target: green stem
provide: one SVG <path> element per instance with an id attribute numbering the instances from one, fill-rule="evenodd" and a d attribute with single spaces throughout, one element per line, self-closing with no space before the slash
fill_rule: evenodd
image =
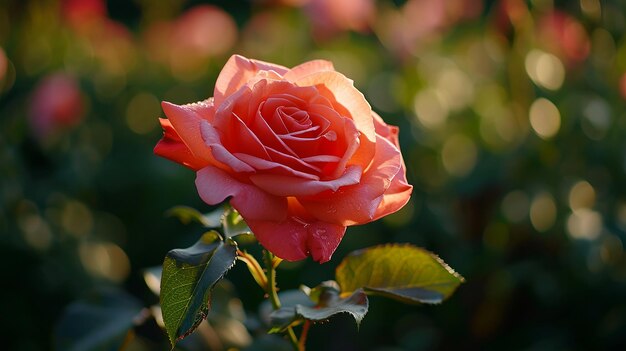
<path id="1" fill-rule="evenodd" d="M 267 269 L 267 279 L 268 283 L 266 292 L 274 310 L 278 310 L 282 306 L 278 297 L 276 285 L 276 271 L 273 262 L 274 255 L 270 251 L 265 251 L 265 261 Z M 304 349 L 301 349 L 299 344 L 298 339 L 292 327 L 288 327 L 286 332 L 294 350 L 297 351 L 304 351 Z"/>

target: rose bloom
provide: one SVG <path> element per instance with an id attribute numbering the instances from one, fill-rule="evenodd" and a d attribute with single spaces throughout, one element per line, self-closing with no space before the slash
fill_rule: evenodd
<path id="1" fill-rule="evenodd" d="M 217 79 L 213 97 L 201 102 L 181 106 L 165 102 L 161 105 L 169 119 L 160 119 L 165 135 L 155 147 L 155 153 L 197 171 L 196 186 L 200 196 L 207 204 L 216 205 L 230 197 L 230 204 L 237 209 L 262 245 L 277 256 L 292 261 L 303 259 L 310 255 L 318 262 L 328 262 L 344 234 L 347 226 L 367 223 L 399 210 L 409 199 L 413 187 L 406 182 L 406 172 L 398 144 L 398 128 L 387 124 L 372 110 L 362 94 L 353 86 L 353 82 L 335 70 L 330 62 L 319 60 L 306 62 L 292 69 L 235 55 L 230 58 Z"/>

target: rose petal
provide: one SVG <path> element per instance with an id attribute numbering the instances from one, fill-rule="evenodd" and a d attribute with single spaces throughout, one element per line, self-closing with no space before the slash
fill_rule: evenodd
<path id="1" fill-rule="evenodd" d="M 204 167 L 207 163 L 201 159 L 196 158 L 182 141 L 178 134 L 171 124 L 171 122 L 167 119 L 160 118 L 159 120 L 164 132 L 162 139 L 157 144 L 154 149 L 155 154 L 170 160 L 181 164 L 196 171 Z"/>
<path id="2" fill-rule="evenodd" d="M 196 158 L 206 163 L 214 163 L 213 158 L 209 149 L 207 148 L 200 132 L 200 125 L 201 121 L 212 121 L 214 113 L 214 108 L 212 98 L 204 101 L 192 104 L 184 105 L 177 105 L 167 102 L 162 102 L 162 107 L 172 126 L 182 141 Z"/>
<path id="3" fill-rule="evenodd" d="M 298 218 L 292 216 L 287 221 L 281 222 L 258 220 L 250 220 L 246 219 L 246 222 L 262 245 L 268 250 L 280 258 L 290 261 L 295 261 L 304 259 L 310 254 L 315 261 L 322 263 L 329 261 L 344 235 L 346 227 L 318 221 L 315 221 L 311 223 L 305 222 Z"/>
<path id="4" fill-rule="evenodd" d="M 327 71 L 335 71 L 333 64 L 329 61 L 323 60 L 313 60 L 301 64 L 294 67 L 286 73 L 284 74 L 284 78 L 291 81 L 295 81 L 313 73 Z"/>
<path id="5" fill-rule="evenodd" d="M 405 205 L 409 201 L 413 187 L 408 184 L 406 177 L 406 167 L 403 159 L 401 162 L 401 167 L 399 171 L 393 179 L 391 185 L 384 194 L 382 200 L 375 213 L 373 220 L 376 220 L 389 214 L 397 211 Z M 379 136 L 383 137 L 392 143 L 399 149 L 398 128 L 395 126 L 387 125 L 379 115 L 373 112 L 374 121 L 376 132 Z"/>
<path id="6" fill-rule="evenodd" d="M 270 177 L 293 176 L 298 178 L 303 178 L 313 180 L 317 180 L 320 178 L 313 174 L 298 171 L 285 165 L 277 163 L 273 161 L 267 160 L 250 155 L 246 154 L 238 153 L 233 154 L 248 165 L 252 166 L 255 170 L 260 171 L 272 170 L 272 174 L 266 174 L 266 176 Z"/>
<path id="7" fill-rule="evenodd" d="M 203 120 L 200 126 L 201 134 L 206 146 L 210 149 L 214 159 L 222 164 L 227 166 L 235 172 L 252 172 L 256 171 L 252 167 L 236 157 L 222 145 L 221 139 L 217 130 L 212 125 Z"/>
<path id="8" fill-rule="evenodd" d="M 362 169 L 358 166 L 350 166 L 342 176 L 338 178 L 330 180 L 312 180 L 295 177 L 270 174 L 256 174 L 250 175 L 249 179 L 258 187 L 271 194 L 278 196 L 313 196 L 325 191 L 336 191 L 343 187 L 358 184 L 362 176 Z"/>
<path id="9" fill-rule="evenodd" d="M 254 129 L 255 133 L 260 139 L 266 147 L 269 147 L 273 149 L 278 150 L 291 155 L 298 158 L 298 154 L 293 150 L 283 141 L 279 137 L 276 133 L 259 113 L 256 118 L 252 121 L 253 125 L 252 128 Z"/>
<path id="10" fill-rule="evenodd" d="M 396 177 L 394 177 L 390 186 L 384 194 L 382 200 L 377 208 L 372 220 L 373 221 L 395 212 L 402 208 L 409 201 L 413 188 L 412 186 L 407 183 L 404 162 L 402 162 L 402 166 Z"/>
<path id="11" fill-rule="evenodd" d="M 372 115 L 374 123 L 375 129 L 377 135 L 385 138 L 386 139 L 391 141 L 399 148 L 397 141 L 398 127 L 389 125 L 385 123 L 381 116 L 376 113 L 377 112 L 372 111 Z M 393 139 L 395 136 L 395 142 Z"/>
<path id="12" fill-rule="evenodd" d="M 331 155 L 315 155 L 317 156 L 306 157 L 301 159 L 302 161 L 310 163 L 319 163 L 323 162 L 324 163 L 329 163 L 338 162 L 342 159 L 341 158 Z"/>
<path id="13" fill-rule="evenodd" d="M 325 158 L 321 155 L 319 159 L 301 159 L 268 147 L 266 149 L 270 155 L 271 159 L 281 164 L 286 165 L 294 169 L 302 171 L 306 173 L 310 173 L 319 174 L 321 171 L 321 169 L 308 163 L 312 161 L 317 162 L 330 162 L 326 160 L 333 160 L 331 159 Z"/>
<path id="14" fill-rule="evenodd" d="M 282 75 L 289 71 L 286 67 L 266 62 L 249 59 L 239 55 L 233 55 L 227 62 L 217 78 L 214 91 L 215 104 L 220 105 L 226 97 L 232 94 L 245 84 L 261 70 L 272 71 Z"/>
<path id="15" fill-rule="evenodd" d="M 341 105 L 338 107 L 333 104 L 335 108 L 340 114 L 351 117 L 354 121 L 359 131 L 364 134 L 371 143 L 375 143 L 376 139 L 375 129 L 371 113 L 371 107 L 365 99 L 362 93 L 357 90 L 353 85 L 353 81 L 347 78 L 340 73 L 332 71 L 325 71 L 311 74 L 304 77 L 294 82 L 300 86 L 316 86 L 323 96 L 326 91 L 331 94 L 331 97 L 326 96 L 331 102 L 336 101 Z"/>
<path id="16" fill-rule="evenodd" d="M 376 154 L 371 166 L 362 176 L 359 184 L 344 187 L 329 195 L 306 198 L 300 197 L 298 199 L 307 212 L 319 220 L 344 226 L 367 223 L 374 220 L 378 207 L 383 200 L 383 196 L 400 170 L 401 160 L 400 151 L 389 141 L 379 136 L 376 145 Z"/>
<path id="17" fill-rule="evenodd" d="M 304 134 L 302 135 L 293 133 L 278 135 L 282 142 L 283 142 L 301 158 L 315 156 L 320 154 L 337 156 L 347 159 L 341 164 L 342 168 L 336 172 L 335 178 L 344 171 L 350 155 L 352 155 L 356 149 L 353 143 L 358 143 L 358 133 L 352 120 L 342 117 L 335 111 L 327 107 L 320 105 L 311 105 L 309 108 L 310 118 L 322 128 L 315 135 Z"/>
<path id="18" fill-rule="evenodd" d="M 270 195 L 254 186 L 240 182 L 219 168 L 211 166 L 208 166 L 198 171 L 195 183 L 199 194 L 203 201 L 211 205 L 219 204 L 227 198 L 232 196 L 230 203 L 242 216 L 246 220 L 263 220 L 284 221 L 287 217 L 288 210 L 287 199 Z"/>
<path id="19" fill-rule="evenodd" d="M 337 101 L 333 104 L 333 108 L 342 115 L 351 117 L 360 133 L 359 139 L 360 143 L 359 147 L 350 159 L 349 164 L 357 164 L 367 169 L 372 160 L 376 149 L 375 145 L 376 139 L 375 127 L 372 118 L 372 111 L 370 106 L 365 99 L 362 93 L 355 88 L 352 81 L 340 73 L 327 71 L 312 74 L 296 81 L 296 84 L 303 86 L 315 85 L 320 93 L 332 102 Z"/>
<path id="20" fill-rule="evenodd" d="M 229 150 L 232 152 L 240 152 L 249 154 L 261 158 L 270 158 L 263 144 L 255 134 L 242 120 L 239 116 L 233 113 L 231 120 L 232 120 L 227 131 L 221 131 L 227 134 L 226 138 L 235 142 L 231 143 L 234 147 Z"/>

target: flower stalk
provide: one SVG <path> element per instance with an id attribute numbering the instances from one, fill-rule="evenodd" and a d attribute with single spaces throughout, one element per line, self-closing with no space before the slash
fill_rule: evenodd
<path id="1" fill-rule="evenodd" d="M 266 267 L 267 286 L 266 292 L 269 299 L 274 310 L 277 310 L 281 308 L 281 304 L 277 293 L 276 280 L 276 268 L 281 261 L 276 261 L 274 255 L 268 251 L 264 251 L 264 255 Z M 292 327 L 287 327 L 286 333 L 292 346 L 295 351 L 305 351 L 304 345 L 301 345 Z"/>

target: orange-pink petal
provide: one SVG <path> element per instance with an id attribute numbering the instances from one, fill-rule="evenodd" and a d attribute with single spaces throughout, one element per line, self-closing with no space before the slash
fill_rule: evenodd
<path id="1" fill-rule="evenodd" d="M 215 205 L 223 202 L 226 198 L 231 197 L 230 203 L 242 216 L 246 220 L 261 220 L 286 221 L 288 210 L 287 199 L 283 197 L 277 197 L 269 194 L 252 185 L 243 183 L 217 167 L 207 166 L 197 172 L 197 176 L 195 181 L 198 192 L 203 201 L 211 205 Z"/>
<path id="2" fill-rule="evenodd" d="M 286 67 L 266 62 L 246 58 L 239 55 L 233 55 L 227 62 L 217 78 L 214 93 L 214 97 L 216 105 L 221 104 L 225 98 L 231 95 L 253 78 L 259 71 L 273 71 L 281 75 L 289 71 Z"/>
<path id="3" fill-rule="evenodd" d="M 324 196 L 297 198 L 309 214 L 322 221 L 346 226 L 366 223 L 374 220 L 379 206 L 383 199 L 383 195 L 391 185 L 394 178 L 400 170 L 401 158 L 399 150 L 389 141 L 379 136 L 376 145 L 376 155 L 371 166 L 362 176 L 361 180 L 358 184 L 341 188 L 337 192 Z"/>
<path id="4" fill-rule="evenodd" d="M 213 160 L 209 149 L 202 138 L 200 125 L 202 121 L 212 121 L 214 110 L 212 98 L 205 101 L 186 105 L 177 105 L 167 102 L 162 102 L 162 107 L 172 126 L 182 141 L 193 155 L 204 163 L 211 163 Z"/>
<path id="5" fill-rule="evenodd" d="M 306 76 L 314 73 L 328 71 L 335 71 L 333 64 L 329 61 L 325 60 L 313 60 L 301 64 L 294 67 L 286 73 L 284 74 L 284 78 L 293 82 Z"/>
<path id="6" fill-rule="evenodd" d="M 332 96 L 331 102 L 334 101 L 338 102 L 341 106 L 334 106 L 338 112 L 345 113 L 346 117 L 351 117 L 354 121 L 359 131 L 365 135 L 370 142 L 375 143 L 375 127 L 372 119 L 371 108 L 362 93 L 355 88 L 352 81 L 340 73 L 333 71 L 323 71 L 314 73 L 303 77 L 294 82 L 300 86 L 316 86 L 322 94 L 327 90 Z"/>
<path id="7" fill-rule="evenodd" d="M 323 263 L 329 261 L 344 235 L 347 227 L 318 221 L 310 222 L 305 222 L 296 217 L 290 217 L 288 220 L 281 222 L 262 220 L 246 220 L 246 222 L 254 233 L 259 242 L 268 250 L 283 259 L 290 261 L 295 261 L 304 259 L 310 255 L 316 261 Z"/>
<path id="8" fill-rule="evenodd" d="M 288 176 L 272 174 L 256 174 L 250 175 L 249 179 L 257 186 L 267 192 L 277 196 L 313 196 L 326 191 L 336 191 L 343 187 L 358 184 L 361 178 L 362 170 L 359 166 L 350 166 L 342 176 L 338 178 L 330 180 L 316 180 L 306 179 L 302 177 Z"/>
<path id="9" fill-rule="evenodd" d="M 196 158 L 182 141 L 180 137 L 168 119 L 159 118 L 159 120 L 164 133 L 162 139 L 157 144 L 154 149 L 155 154 L 170 160 L 181 164 L 196 171 L 207 165 L 206 161 Z"/>

